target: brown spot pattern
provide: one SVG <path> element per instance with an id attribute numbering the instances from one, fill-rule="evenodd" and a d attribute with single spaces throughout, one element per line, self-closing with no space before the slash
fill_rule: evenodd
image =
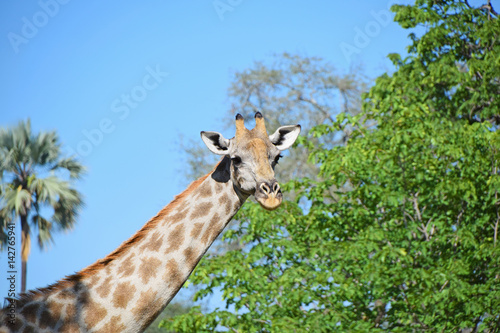
<path id="1" fill-rule="evenodd" d="M 217 193 L 223 190 L 224 186 L 219 182 L 216 182 L 215 189 Z"/>
<path id="2" fill-rule="evenodd" d="M 227 193 L 225 193 L 221 196 L 220 196 L 218 201 L 221 206 L 224 205 L 225 205 L 225 212 L 226 214 L 230 214 L 231 210 L 231 201 Z"/>
<path id="3" fill-rule="evenodd" d="M 198 263 L 199 259 L 197 253 L 194 248 L 190 247 L 189 247 L 184 250 L 185 260 L 189 267 L 193 267 Z"/>
<path id="4" fill-rule="evenodd" d="M 222 231 L 222 228 L 219 226 L 217 226 L 212 229 L 212 234 L 210 235 L 210 239 L 212 242 L 215 241 L 215 240 L 219 235 Z"/>
<path id="5" fill-rule="evenodd" d="M 143 258 L 141 264 L 139 268 L 139 276 L 140 276 L 143 283 L 146 284 L 148 283 L 150 279 L 155 277 L 158 269 L 161 264 L 161 261 L 156 258 L 152 257 L 148 257 L 150 258 Z"/>
<path id="6" fill-rule="evenodd" d="M 215 240 L 222 231 L 225 225 L 224 224 L 224 220 L 223 220 L 218 216 L 214 216 L 211 220 L 210 222 L 213 227 L 213 234 L 211 235 L 211 239 L 214 240 Z"/>
<path id="7" fill-rule="evenodd" d="M 205 182 L 199 187 L 198 192 L 199 197 L 204 198 L 208 197 L 212 195 L 212 190 L 211 186 L 209 182 Z"/>
<path id="8" fill-rule="evenodd" d="M 177 263 L 173 258 L 166 263 L 167 272 L 164 277 L 164 280 L 169 281 L 171 281 L 171 285 L 178 285 L 182 283 L 183 279 L 182 272 L 181 272 Z"/>
<path id="9" fill-rule="evenodd" d="M 56 324 L 59 318 L 61 318 L 63 305 L 59 303 L 49 300 L 46 305 L 47 305 L 47 309 L 43 310 L 41 315 L 39 324 L 41 329 L 42 328 L 46 328 L 55 327 Z"/>
<path id="10" fill-rule="evenodd" d="M 63 304 L 50 300 L 46 303 L 48 310 L 55 316 L 59 318 L 60 316 L 61 318 L 62 312 Z"/>
<path id="11" fill-rule="evenodd" d="M 34 327 L 32 326 L 27 326 L 23 329 L 23 333 L 35 333 L 36 331 Z"/>
<path id="12" fill-rule="evenodd" d="M 132 309 L 132 313 L 133 313 L 137 321 L 143 321 L 145 317 L 150 316 L 152 311 L 154 311 L 156 302 L 158 303 L 157 297 L 157 293 L 150 288 L 149 290 L 141 292 L 137 305 Z"/>
<path id="13" fill-rule="evenodd" d="M 125 331 L 127 327 L 121 322 L 121 318 L 118 316 L 113 316 L 108 323 L 105 324 L 100 331 L 100 332 L 107 333 L 117 333 Z"/>
<path id="14" fill-rule="evenodd" d="M 74 318 L 75 318 L 77 313 L 76 309 L 76 305 L 74 304 L 67 304 L 65 308 L 65 314 L 67 319 Z"/>
<path id="15" fill-rule="evenodd" d="M 229 201 L 229 197 L 227 193 L 225 191 L 223 194 L 219 196 L 218 201 L 220 205 L 224 204 L 225 202 Z"/>
<path id="16" fill-rule="evenodd" d="M 66 322 L 60 327 L 59 332 L 72 333 L 80 333 L 80 330 L 79 325 L 73 322 Z"/>
<path id="17" fill-rule="evenodd" d="M 74 294 L 67 289 L 63 289 L 65 290 L 61 290 L 58 294 L 57 292 L 57 298 L 64 300 L 68 300 L 74 298 L 75 296 Z"/>
<path id="18" fill-rule="evenodd" d="M 176 224 L 177 223 L 185 219 L 187 215 L 188 209 L 189 208 L 185 207 L 177 212 L 176 214 L 169 218 L 170 225 Z"/>
<path id="19" fill-rule="evenodd" d="M 226 204 L 225 209 L 226 215 L 229 215 L 230 214 L 232 210 L 232 206 L 231 201 L 227 201 Z"/>
<path id="20" fill-rule="evenodd" d="M 158 251 L 161 247 L 163 243 L 163 239 L 161 234 L 158 231 L 151 235 L 151 236 L 148 242 L 142 246 L 141 250 L 147 250 L 155 252 Z"/>
<path id="21" fill-rule="evenodd" d="M 94 275 L 90 278 L 90 279 L 88 283 L 89 286 L 95 286 L 100 280 L 100 276 L 96 274 Z"/>
<path id="22" fill-rule="evenodd" d="M 99 287 L 95 289 L 99 296 L 103 298 L 105 298 L 109 295 L 111 288 L 111 284 L 110 284 L 112 280 L 112 276 L 108 276 Z"/>
<path id="23" fill-rule="evenodd" d="M 46 310 L 43 310 L 41 314 L 39 326 L 43 329 L 46 328 L 51 328 L 55 327 L 60 317 L 60 312 L 58 316 L 54 313 L 52 313 Z"/>
<path id="24" fill-rule="evenodd" d="M 177 226 L 177 227 L 170 235 L 168 238 L 168 248 L 167 248 L 165 253 L 170 253 L 179 249 L 182 244 L 184 241 L 184 226 L 181 224 Z"/>
<path id="25" fill-rule="evenodd" d="M 136 255 L 134 254 L 136 253 L 131 253 L 128 258 L 129 260 L 133 260 Z"/>
<path id="26" fill-rule="evenodd" d="M 128 303 L 132 298 L 136 290 L 135 286 L 134 286 L 128 282 L 123 282 L 125 283 L 119 283 L 116 288 L 113 294 L 113 298 L 112 301 L 114 306 L 118 308 L 126 308 Z"/>
<path id="27" fill-rule="evenodd" d="M 123 278 L 124 277 L 130 276 L 135 270 L 135 266 L 132 261 L 134 255 L 131 255 L 123 261 L 117 271 L 117 274 Z"/>
<path id="28" fill-rule="evenodd" d="M 198 205 L 197 205 L 195 209 L 190 216 L 190 219 L 193 219 L 200 218 L 209 214 L 210 210 L 213 206 L 214 205 L 210 202 L 205 202 Z"/>
<path id="29" fill-rule="evenodd" d="M 95 302 L 91 301 L 90 300 L 85 308 L 85 322 L 87 326 L 87 330 L 88 329 L 92 328 L 102 320 L 107 314 L 107 310 L 99 304 Z"/>
<path id="30" fill-rule="evenodd" d="M 16 316 L 16 320 L 15 320 L 14 324 L 12 324 L 8 323 L 7 318 L 2 318 L 6 321 L 4 323 L 0 322 L 0 325 L 3 324 L 7 325 L 9 328 L 9 330 L 0 330 L 0 332 L 5 333 L 3 332 L 8 333 L 13 331 L 16 332 L 20 331 L 23 325 L 24 318 L 21 317 L 23 316 L 18 315 L 20 316 Z"/>
<path id="31" fill-rule="evenodd" d="M 20 312 L 25 318 L 28 322 L 32 323 L 36 323 L 37 315 L 37 313 L 40 307 L 40 303 L 30 303 L 25 306 L 24 307 Z"/>
<path id="32" fill-rule="evenodd" d="M 193 226 L 190 236 L 192 237 L 190 238 L 196 239 L 198 238 L 200 234 L 203 229 L 203 223 L 199 222 L 201 223 L 194 223 Z"/>
<path id="33" fill-rule="evenodd" d="M 219 214 L 215 213 L 210 222 L 209 226 L 202 237 L 202 241 L 205 245 L 206 244 L 212 240 L 212 235 L 214 234 L 218 234 L 219 230 L 218 223 L 219 225 L 220 218 Z"/>

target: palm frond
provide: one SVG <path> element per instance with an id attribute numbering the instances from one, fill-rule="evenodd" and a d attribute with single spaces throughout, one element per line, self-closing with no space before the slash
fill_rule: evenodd
<path id="1" fill-rule="evenodd" d="M 7 245 L 8 229 L 8 224 L 12 222 L 14 217 L 11 210 L 6 209 L 6 207 L 2 207 L 0 210 L 0 249 L 5 249 Z"/>
<path id="2" fill-rule="evenodd" d="M 32 202 L 32 198 L 30 192 L 20 186 L 16 187 L 6 187 L 4 192 L 2 196 L 3 198 L 2 202 L 3 206 L 2 209 L 6 209 L 12 212 L 17 216 L 27 214 L 30 206 Z"/>
<path id="3" fill-rule="evenodd" d="M 37 238 L 40 249 L 46 249 L 49 244 L 53 243 L 52 233 L 51 235 L 52 227 L 52 223 L 39 214 L 32 215 L 32 224 L 38 231 L 38 236 Z"/>
<path id="4" fill-rule="evenodd" d="M 84 174 L 86 170 L 84 166 L 77 161 L 76 159 L 72 158 L 63 158 L 58 161 L 52 166 L 51 170 L 65 169 L 65 170 L 69 171 L 71 179 L 79 179 Z"/>
<path id="5" fill-rule="evenodd" d="M 30 148 L 31 158 L 32 162 L 40 166 L 50 165 L 56 163 L 60 155 L 60 144 L 56 133 L 52 131 L 53 132 L 43 132 L 39 133 L 36 137 L 33 137 L 29 144 Z"/>
<path id="6" fill-rule="evenodd" d="M 58 178 L 54 176 L 50 176 L 45 178 L 36 178 L 36 177 L 29 182 L 28 185 L 30 192 L 35 194 L 37 205 L 44 204 L 48 204 L 52 206 L 56 203 L 60 196 L 64 196 L 68 192 L 69 184 L 65 181 Z"/>
<path id="7" fill-rule="evenodd" d="M 59 201 L 53 206 L 54 210 L 54 214 L 52 220 L 56 225 L 59 230 L 71 230 L 76 222 L 76 218 L 80 210 L 83 206 L 83 201 L 79 192 L 75 190 L 70 188 L 64 197 L 60 197 Z"/>

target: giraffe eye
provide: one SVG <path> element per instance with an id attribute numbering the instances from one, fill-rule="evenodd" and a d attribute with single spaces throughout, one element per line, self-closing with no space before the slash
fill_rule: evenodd
<path id="1" fill-rule="evenodd" d="M 280 154 L 276 156 L 274 160 L 274 164 L 278 164 L 279 159 L 283 156 Z"/>
<path id="2" fill-rule="evenodd" d="M 241 164 L 242 161 L 240 157 L 239 156 L 235 156 L 231 158 L 231 160 L 233 164 L 233 165 L 237 166 Z"/>

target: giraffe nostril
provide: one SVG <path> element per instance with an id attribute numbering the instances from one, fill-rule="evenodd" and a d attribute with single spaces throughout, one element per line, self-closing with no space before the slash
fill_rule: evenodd
<path id="1" fill-rule="evenodd" d="M 273 185 L 273 193 L 277 194 L 278 193 L 280 192 L 280 187 L 278 183 L 279 182 L 275 182 Z"/>
<path id="2" fill-rule="evenodd" d="M 265 194 L 269 195 L 271 193 L 271 189 L 270 188 L 266 183 L 262 183 L 260 186 L 260 188 Z"/>

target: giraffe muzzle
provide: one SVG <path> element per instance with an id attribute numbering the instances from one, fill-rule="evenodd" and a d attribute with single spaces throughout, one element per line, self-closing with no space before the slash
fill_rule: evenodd
<path id="1" fill-rule="evenodd" d="M 279 207 L 282 201 L 282 194 L 281 189 L 278 182 L 275 180 L 271 182 L 264 182 L 260 183 L 255 192 L 255 197 L 256 199 L 262 207 L 268 210 L 273 210 Z"/>

